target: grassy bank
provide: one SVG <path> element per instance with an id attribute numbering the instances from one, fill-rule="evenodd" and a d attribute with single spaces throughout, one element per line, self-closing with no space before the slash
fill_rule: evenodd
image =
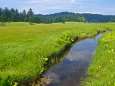
<path id="1" fill-rule="evenodd" d="M 95 57 L 94 57 L 93 61 L 92 61 L 90 66 L 88 70 L 89 79 L 88 77 L 86 80 L 86 82 L 84 82 L 85 86 L 115 86 L 115 31 L 111 31 L 113 32 L 110 32 L 104 35 L 99 41 L 99 45 L 96 51 Z"/>
<path id="2" fill-rule="evenodd" d="M 87 23 L 76 23 L 72 22 L 64 24 L 59 23 L 55 24 L 41 24 L 29 25 L 26 23 L 6 23 L 6 25 L 4 26 L 0 26 L 0 76 L 4 82 L 7 78 L 9 76 L 14 80 L 18 82 L 26 82 L 30 80 L 34 79 L 38 76 L 37 75 L 41 74 L 44 69 L 43 66 L 49 58 L 59 55 L 65 48 L 66 46 L 70 46 L 72 42 L 73 41 L 77 38 L 76 37 L 80 38 L 85 37 L 90 37 L 97 34 L 98 31 L 104 31 L 106 27 L 107 28 L 108 28 L 106 23 L 104 26 L 103 24 Z"/>

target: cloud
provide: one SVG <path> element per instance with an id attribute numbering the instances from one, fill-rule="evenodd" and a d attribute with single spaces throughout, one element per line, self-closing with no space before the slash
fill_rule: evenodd
<path id="1" fill-rule="evenodd" d="M 70 3 L 75 3 L 77 1 L 75 0 L 69 0 L 72 2 Z"/>
<path id="2" fill-rule="evenodd" d="M 86 50 L 82 51 L 72 52 L 70 55 L 69 53 L 67 57 L 66 55 L 66 59 L 70 61 L 89 61 L 90 59 L 90 57 L 92 57 L 95 51 L 89 51 Z"/>
<path id="3" fill-rule="evenodd" d="M 115 14 L 115 9 L 114 9 L 115 7 L 114 2 L 115 4 L 115 0 L 109 0 L 111 1 L 107 0 L 0 0 L 0 6 L 1 8 L 8 7 L 9 9 L 12 8 L 19 9 L 21 11 L 24 9 L 29 10 L 27 9 L 32 8 L 35 14 L 42 13 L 40 14 L 44 13 L 42 14 L 50 13 L 48 14 L 53 13 L 64 11 L 75 12 L 79 12 L 83 13 L 81 12 L 85 13 L 83 12 L 95 13 L 110 14 L 108 15 L 113 14 Z"/>
<path id="4" fill-rule="evenodd" d="M 52 0 L 30 0 L 26 3 L 45 3 L 50 1 Z"/>
<path id="5" fill-rule="evenodd" d="M 48 3 L 52 4 L 51 3 L 55 4 L 60 3 L 60 4 L 66 2 L 68 2 L 68 0 L 62 0 L 64 1 L 60 0 L 29 0 L 28 3 L 39 3 L 37 4 L 44 3 L 48 4 L 46 3 L 50 4 Z"/>

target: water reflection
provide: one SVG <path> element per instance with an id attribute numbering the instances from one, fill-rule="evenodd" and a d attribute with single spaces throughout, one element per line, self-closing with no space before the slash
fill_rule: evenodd
<path id="1" fill-rule="evenodd" d="M 64 57 L 61 61 L 62 62 L 60 62 L 54 66 L 48 69 L 46 73 L 44 74 L 44 78 L 48 78 L 48 76 L 51 80 L 51 84 L 50 82 L 48 85 L 45 86 L 80 86 L 80 84 L 81 76 L 82 78 L 85 77 L 85 72 L 89 64 L 89 62 L 93 56 L 95 52 L 96 46 L 98 45 L 97 43 L 98 39 L 103 35 L 101 34 L 99 35 L 93 39 L 87 39 L 79 42 L 74 45 L 71 49 L 69 53 L 65 56 Z"/>
<path id="2" fill-rule="evenodd" d="M 95 51 L 95 49 L 97 45 L 97 41 L 94 39 L 87 39 L 85 40 L 80 42 L 76 44 L 76 45 L 72 47 L 70 52 L 67 56 L 66 55 L 64 59 L 66 59 L 70 61 L 83 61 L 81 62 L 85 61 L 89 61 L 90 59 L 93 55 Z"/>
<path id="3" fill-rule="evenodd" d="M 85 76 L 85 72 L 87 68 L 89 65 L 89 63 L 95 52 L 96 48 L 96 47 L 98 44 L 97 42 L 100 37 L 101 39 L 102 34 L 100 34 L 96 37 L 91 39 L 87 39 L 76 43 L 70 50 L 66 52 L 62 58 L 56 58 L 49 60 L 48 64 L 50 65 L 46 65 L 46 73 L 44 73 L 43 78 L 39 79 L 41 80 L 37 82 L 40 84 L 36 84 L 33 86 L 80 86 L 81 77 L 82 78 L 86 77 Z"/>

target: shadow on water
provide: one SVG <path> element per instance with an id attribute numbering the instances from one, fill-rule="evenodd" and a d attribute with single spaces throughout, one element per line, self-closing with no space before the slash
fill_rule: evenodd
<path id="1" fill-rule="evenodd" d="M 95 52 L 96 48 L 98 44 L 98 39 L 102 37 L 103 34 L 100 34 L 94 38 L 88 39 L 83 40 L 76 43 L 65 53 L 61 56 L 63 57 L 58 58 L 54 58 L 50 60 L 49 61 L 47 65 L 46 66 L 46 70 L 43 75 L 42 77 L 35 86 L 39 86 L 38 84 L 40 84 L 40 86 L 76 86 L 80 86 L 80 84 L 81 78 L 85 78 L 85 73 L 89 65 L 90 61 L 92 58 Z"/>

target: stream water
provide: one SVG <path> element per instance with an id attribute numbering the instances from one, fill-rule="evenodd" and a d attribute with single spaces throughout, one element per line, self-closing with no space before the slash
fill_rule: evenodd
<path id="1" fill-rule="evenodd" d="M 49 68 L 44 75 L 43 78 L 44 78 L 49 82 L 44 82 L 41 84 L 44 84 L 46 86 L 80 86 L 80 81 L 86 77 L 86 70 L 87 70 L 91 59 L 92 59 L 95 52 L 96 48 L 98 44 L 98 39 L 102 37 L 103 34 L 100 34 L 94 38 L 82 40 L 82 41 L 76 43 L 64 57 L 63 55 L 63 58 L 57 63 Z"/>

